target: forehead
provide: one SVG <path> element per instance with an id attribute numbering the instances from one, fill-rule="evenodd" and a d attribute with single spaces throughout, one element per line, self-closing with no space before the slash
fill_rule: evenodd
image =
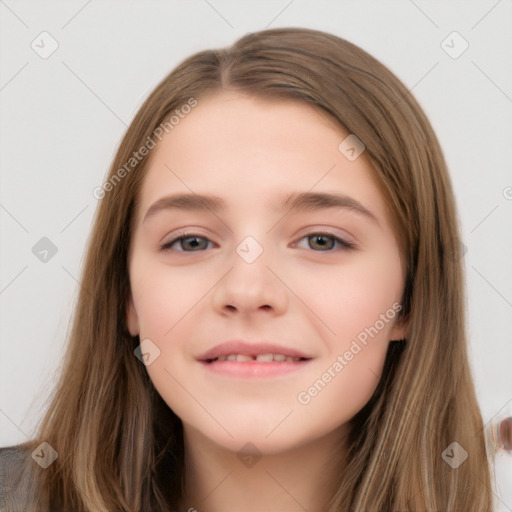
<path id="1" fill-rule="evenodd" d="M 198 104 L 157 146 L 152 152 L 141 192 L 139 216 L 143 214 L 151 203 L 170 193 L 202 193 L 225 197 L 228 204 L 250 205 L 259 202 L 267 206 L 294 192 L 315 191 L 319 188 L 348 194 L 361 202 L 372 203 L 373 209 L 383 215 L 384 205 L 373 179 L 371 167 L 362 155 L 354 161 L 349 160 L 339 151 L 339 145 L 350 134 L 337 125 L 331 117 L 320 109 L 298 100 L 264 99 L 231 92 L 223 92 L 198 100 Z"/>

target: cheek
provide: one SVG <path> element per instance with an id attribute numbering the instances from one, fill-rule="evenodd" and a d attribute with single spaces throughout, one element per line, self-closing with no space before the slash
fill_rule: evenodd
<path id="1" fill-rule="evenodd" d="M 316 372 L 302 390 L 302 398 L 298 396 L 298 402 L 312 414 L 328 416 L 334 423 L 347 421 L 361 409 L 371 397 L 380 379 L 392 330 L 397 314 L 393 305 L 401 295 L 401 270 L 399 256 L 391 251 L 387 255 L 384 250 L 378 259 L 372 256 L 361 257 L 345 267 L 327 269 L 324 274 L 316 273 L 309 281 L 308 305 L 321 319 L 316 321 L 325 343 L 325 351 L 321 368 L 316 368 Z M 305 286 L 298 294 L 305 296 L 307 290 Z"/>
<path id="2" fill-rule="evenodd" d="M 199 302 L 211 286 L 208 279 L 198 279 L 197 275 L 184 269 L 172 269 L 151 261 L 145 263 L 141 260 L 134 269 L 131 285 L 132 294 L 140 325 L 141 337 L 165 340 L 171 338 L 174 328 L 179 329 L 181 323 Z M 211 273 L 206 277 L 211 277 Z"/>
<path id="3" fill-rule="evenodd" d="M 382 250 L 377 257 L 372 254 L 357 254 L 345 265 L 308 269 L 301 269 L 300 275 L 308 277 L 296 280 L 294 290 L 308 305 L 307 314 L 314 318 L 313 312 L 318 318 L 315 323 L 323 325 L 321 335 L 334 350 L 345 350 L 345 345 L 360 334 L 363 339 L 365 331 L 377 323 L 378 337 L 385 339 L 392 327 L 396 313 L 391 306 L 401 298 L 402 288 L 402 278 L 399 256 L 391 246 L 388 252 Z"/>
<path id="4" fill-rule="evenodd" d="M 327 432 L 350 421 L 369 401 L 377 386 L 385 356 L 386 348 L 383 343 L 378 349 L 373 347 L 362 352 L 350 361 L 341 362 L 336 360 L 324 368 L 320 374 L 297 393 L 296 402 L 297 418 L 303 418 L 303 422 L 309 422 L 308 418 L 314 418 L 323 431 Z M 340 366 L 335 365 L 337 361 Z"/>

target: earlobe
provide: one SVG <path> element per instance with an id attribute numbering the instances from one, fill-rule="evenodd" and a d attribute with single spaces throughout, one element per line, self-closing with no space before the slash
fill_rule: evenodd
<path id="1" fill-rule="evenodd" d="M 397 330 L 393 330 L 390 337 L 390 341 L 395 341 L 406 340 L 407 336 L 406 329 L 399 329 Z"/>
<path id="2" fill-rule="evenodd" d="M 408 338 L 409 332 L 409 315 L 404 315 L 402 309 L 400 309 L 399 313 L 394 322 L 393 328 L 391 330 L 389 336 L 391 341 L 396 340 L 403 340 Z"/>
<path id="3" fill-rule="evenodd" d="M 390 333 L 390 339 L 391 341 L 407 339 L 409 329 L 408 322 L 401 318 L 399 318 L 396 322 Z"/>
<path id="4" fill-rule="evenodd" d="M 127 327 L 129 331 L 132 336 L 137 336 L 140 331 L 138 317 L 137 313 L 134 306 L 132 297 L 130 292 L 128 300 L 127 309 L 127 313 L 126 317 Z"/>

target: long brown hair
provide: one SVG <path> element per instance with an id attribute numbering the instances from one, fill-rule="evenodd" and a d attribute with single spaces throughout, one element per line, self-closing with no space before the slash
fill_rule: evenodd
<path id="1" fill-rule="evenodd" d="M 32 462 L 35 510 L 70 510 L 86 512 L 176 510 L 183 484 L 184 455 L 182 424 L 154 389 L 144 366 L 133 354 L 141 340 L 131 336 L 126 327 L 126 308 L 130 287 L 127 262 L 133 216 L 149 159 L 145 157 L 130 167 L 125 166 L 159 126 L 184 105 L 220 90 L 235 90 L 263 98 L 293 98 L 315 106 L 329 118 L 362 141 L 376 181 L 386 200 L 406 268 L 402 318 L 408 325 L 407 339 L 390 342 L 383 375 L 370 401 L 351 421 L 350 445 L 345 468 L 327 511 L 492 511 L 489 457 L 485 446 L 483 424 L 468 363 L 463 262 L 459 248 L 459 232 L 454 195 L 440 145 L 425 114 L 405 86 L 386 67 L 357 46 L 338 37 L 310 29 L 284 28 L 249 33 L 227 48 L 202 51 L 186 59 L 157 86 L 140 109 L 120 144 L 98 207 L 88 247 L 69 343 L 58 386 L 39 428 L 37 440 L 25 445 L 32 447 L 45 440 L 58 452 L 59 458 L 44 471 Z M 447 463 L 442 453 L 456 441 L 469 455 L 457 468 Z"/>

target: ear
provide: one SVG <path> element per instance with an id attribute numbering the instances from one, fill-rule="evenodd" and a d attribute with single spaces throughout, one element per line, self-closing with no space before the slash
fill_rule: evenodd
<path id="1" fill-rule="evenodd" d="M 408 318 L 401 315 L 399 315 L 396 319 L 393 327 L 390 332 L 389 337 L 390 341 L 398 340 L 407 339 L 409 334 L 409 323 Z"/>
<path id="2" fill-rule="evenodd" d="M 128 298 L 126 318 L 127 327 L 131 335 L 135 337 L 139 334 L 140 330 L 139 324 L 138 315 L 134 306 L 131 291 Z"/>
<path id="3" fill-rule="evenodd" d="M 395 341 L 400 340 L 407 339 L 407 335 L 408 329 L 406 325 L 395 325 L 395 327 L 391 330 L 390 337 L 390 341 Z"/>

